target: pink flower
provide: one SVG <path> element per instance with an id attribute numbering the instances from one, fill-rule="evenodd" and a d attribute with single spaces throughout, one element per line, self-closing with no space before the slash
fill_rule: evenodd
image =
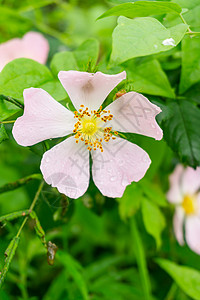
<path id="1" fill-rule="evenodd" d="M 13 135 L 18 144 L 25 146 L 29 146 L 51 138 L 64 137 L 74 132 L 74 134 L 52 148 L 44 154 L 41 163 L 41 170 L 46 182 L 57 188 L 60 192 L 72 198 L 77 198 L 83 195 L 89 186 L 90 171 L 89 158 L 91 153 L 92 162 L 92 175 L 94 182 L 103 195 L 110 197 L 121 197 L 127 185 L 134 181 L 139 181 L 146 173 L 151 161 L 147 153 L 136 145 L 117 136 L 117 131 L 124 132 L 132 132 L 153 137 L 158 140 L 162 138 L 162 131 L 156 122 L 155 117 L 161 110 L 142 95 L 131 91 L 119 98 L 103 109 L 101 105 L 112 89 L 120 83 L 126 76 L 125 72 L 114 75 L 108 75 L 98 72 L 94 74 L 85 72 L 71 71 L 61 71 L 58 76 L 77 110 L 73 113 L 56 101 L 44 90 L 37 88 L 31 88 L 24 90 L 24 98 L 25 108 L 24 115 L 16 120 L 13 129 Z"/>
<path id="2" fill-rule="evenodd" d="M 0 71 L 3 69 L 6 64 L 13 60 L 17 58 L 29 58 L 37 61 L 40 63 L 45 64 L 48 56 L 49 48 L 48 42 L 40 33 L 36 32 L 29 32 L 24 35 L 22 39 L 18 38 L 15 38 L 4 43 L 0 44 Z"/>
<path id="3" fill-rule="evenodd" d="M 175 211 L 173 222 L 174 230 L 176 238 L 180 245 L 184 245 L 184 240 L 183 227 L 185 223 L 185 239 L 188 245 L 192 250 L 198 254 L 200 254 L 200 190 L 200 166 L 195 170 L 188 166 L 185 170 L 182 165 L 178 165 L 173 172 L 170 177 L 170 189 L 167 195 L 168 201 L 177 205 Z"/>

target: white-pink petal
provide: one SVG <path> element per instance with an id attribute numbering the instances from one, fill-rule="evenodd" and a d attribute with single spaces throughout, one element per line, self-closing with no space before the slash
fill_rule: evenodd
<path id="1" fill-rule="evenodd" d="M 23 146 L 30 146 L 45 140 L 52 138 L 63 137 L 73 132 L 75 121 L 73 113 L 66 108 L 51 97 L 47 92 L 42 89 L 38 88 L 30 88 L 24 90 L 24 103 L 25 107 L 23 116 L 19 117 L 16 121 L 14 125 L 12 133 L 17 143 Z"/>
<path id="2" fill-rule="evenodd" d="M 27 32 L 22 39 L 18 38 L 15 38 L 6 42 L 1 44 L 0 47 L 0 72 L 6 64 L 11 61 L 17 58 L 29 58 L 37 61 L 40 63 L 45 64 L 47 59 L 49 50 L 49 46 L 48 42 L 43 36 L 43 35 L 37 32 Z"/>
<path id="3" fill-rule="evenodd" d="M 188 194 L 192 195 L 196 193 L 200 188 L 200 167 L 197 167 L 196 170 L 190 167 L 187 167 L 184 171 L 182 179 L 182 186 L 181 186 L 183 194 Z"/>
<path id="4" fill-rule="evenodd" d="M 180 206 L 178 206 L 175 211 L 175 213 L 173 219 L 173 226 L 175 235 L 177 240 L 180 245 L 184 245 L 183 227 L 184 225 L 184 216 L 185 216 L 183 208 Z"/>
<path id="5" fill-rule="evenodd" d="M 117 136 L 116 140 L 111 140 L 106 144 L 103 145 L 104 152 L 96 151 L 92 151 L 92 158 L 93 162 L 92 167 L 92 174 L 94 182 L 103 195 L 110 197 L 122 197 L 122 196 L 127 185 L 128 185 L 133 181 L 139 181 L 145 174 L 150 165 L 151 161 L 147 153 L 142 149 L 136 145 L 118 137 Z"/>
<path id="6" fill-rule="evenodd" d="M 60 193 L 62 193 L 69 197 L 74 199 L 78 198 L 83 195 L 86 191 L 88 187 L 89 183 L 89 152 L 83 143 L 76 144 L 74 137 L 70 137 L 56 146 L 44 153 L 41 163 L 41 171 L 46 182 L 54 187 L 56 187 Z"/>
<path id="7" fill-rule="evenodd" d="M 163 135 L 161 128 L 158 125 L 154 117 L 161 112 L 161 109 L 157 106 L 151 103 L 147 98 L 142 95 L 135 92 L 129 92 L 116 100 L 106 107 L 106 110 L 110 110 L 113 118 L 109 125 L 116 131 L 124 132 L 128 132 L 140 134 L 155 138 L 157 140 L 162 139 Z"/>
<path id="8" fill-rule="evenodd" d="M 181 203 L 183 200 L 184 196 L 181 190 L 181 186 L 182 178 L 184 170 L 184 167 L 180 164 L 178 165 L 177 165 L 172 174 L 169 176 L 170 188 L 167 194 L 167 198 L 169 202 L 174 203 Z"/>
<path id="9" fill-rule="evenodd" d="M 89 110 L 98 110 L 101 105 L 108 95 L 122 80 L 126 78 L 126 73 L 125 71 L 121 73 L 115 75 L 111 75 L 100 73 L 102 72 L 93 73 L 74 71 L 60 71 L 58 76 L 63 86 L 67 92 L 73 104 L 78 111 L 81 105 L 87 106 Z"/>
<path id="10" fill-rule="evenodd" d="M 189 216 L 188 218 L 187 216 L 185 227 L 185 235 L 186 241 L 191 250 L 195 252 L 200 255 L 200 218 L 197 216 Z"/>

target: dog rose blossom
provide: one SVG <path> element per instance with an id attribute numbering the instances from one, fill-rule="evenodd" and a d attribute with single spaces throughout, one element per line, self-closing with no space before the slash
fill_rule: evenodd
<path id="1" fill-rule="evenodd" d="M 200 166 L 195 170 L 190 167 L 185 168 L 181 165 L 177 165 L 174 171 L 170 177 L 170 189 L 167 195 L 169 202 L 176 204 L 175 215 L 174 213 L 173 224 L 175 235 L 177 240 L 180 245 L 184 245 L 184 231 L 185 233 L 185 239 L 190 249 L 200 255 Z"/>
<path id="2" fill-rule="evenodd" d="M 47 92 L 39 88 L 31 88 L 24 90 L 24 100 L 25 108 L 23 116 L 17 119 L 13 128 L 13 135 L 18 144 L 25 146 L 30 146 L 45 140 L 52 138 L 64 137 L 72 133 L 72 135 L 46 152 L 42 157 L 41 166 L 41 171 L 46 182 L 57 188 L 60 192 L 72 198 L 77 198 L 83 195 L 88 188 L 90 176 L 90 156 L 92 160 L 92 177 L 95 184 L 103 195 L 110 197 L 121 197 L 127 185 L 134 181 L 139 181 L 145 174 L 151 162 L 147 153 L 136 145 L 118 136 L 118 132 L 130 132 L 145 135 L 160 140 L 162 136 L 162 131 L 156 122 L 155 117 L 161 110 L 142 95 L 134 92 L 124 94 L 106 107 L 102 109 L 102 104 L 108 95 L 126 76 L 125 72 L 114 75 L 108 75 L 100 72 L 92 73 L 73 71 L 60 71 L 58 77 L 67 92 L 76 110 L 75 112 L 70 111 L 51 97 Z"/>
<path id="3" fill-rule="evenodd" d="M 13 60 L 17 58 L 29 58 L 37 61 L 42 64 L 45 64 L 47 59 L 49 50 L 49 46 L 48 42 L 43 36 L 43 35 L 37 32 L 29 32 L 24 35 L 22 39 L 18 38 L 15 38 L 4 43 L 0 44 L 0 71 L 3 69 L 6 64 Z"/>

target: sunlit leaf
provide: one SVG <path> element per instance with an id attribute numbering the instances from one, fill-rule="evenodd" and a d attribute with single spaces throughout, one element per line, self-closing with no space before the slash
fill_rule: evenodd
<path id="1" fill-rule="evenodd" d="M 180 14 L 182 10 L 180 6 L 178 4 L 170 2 L 164 2 L 166 1 L 161 2 L 155 1 L 137 1 L 139 2 L 134 2 L 121 4 L 110 9 L 100 16 L 98 19 L 104 18 L 110 16 L 124 16 L 129 18 L 144 17 L 168 13 L 173 13 Z"/>
<path id="2" fill-rule="evenodd" d="M 161 245 L 161 236 L 162 232 L 165 227 L 165 220 L 164 216 L 158 206 L 152 202 L 146 199 L 145 198 L 142 202 L 142 213 L 145 227 L 148 233 L 152 235 L 154 238 L 156 242 L 157 247 L 158 249 Z"/>
<path id="3" fill-rule="evenodd" d="M 200 298 L 200 272 L 196 270 L 186 266 L 180 266 L 168 260 L 162 259 L 156 259 L 156 261 L 159 265 L 162 268 L 170 275 L 181 289 L 189 296 L 193 299 L 199 300 Z"/>
<path id="4" fill-rule="evenodd" d="M 176 46 L 180 42 L 184 36 L 188 28 L 188 26 L 184 24 L 180 24 L 170 28 L 166 28 L 156 19 L 150 17 L 138 18 L 132 20 L 124 17 L 119 17 L 117 26 L 114 30 L 113 35 L 113 42 L 111 58 L 111 64 L 118 64 L 129 59 L 136 57 L 154 54 L 160 52 L 169 50 Z"/>

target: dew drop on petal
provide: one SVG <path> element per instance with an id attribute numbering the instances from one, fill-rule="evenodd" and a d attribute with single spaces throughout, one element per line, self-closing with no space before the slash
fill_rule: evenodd
<path id="1" fill-rule="evenodd" d="M 111 178 L 110 176 L 110 181 L 112 181 L 112 182 L 116 181 L 117 177 L 116 176 L 112 176 Z"/>

